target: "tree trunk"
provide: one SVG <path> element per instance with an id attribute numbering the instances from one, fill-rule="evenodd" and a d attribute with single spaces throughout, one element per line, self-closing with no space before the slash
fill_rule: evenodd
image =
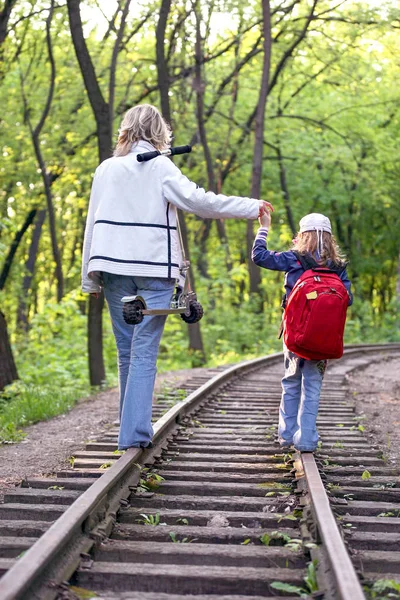
<path id="1" fill-rule="evenodd" d="M 8 385 L 18 378 L 18 375 L 14 360 L 8 335 L 7 327 L 4 315 L 0 310 L 0 391 L 2 391 L 6 385 Z"/>
<path id="2" fill-rule="evenodd" d="M 112 136 L 114 113 L 114 106 L 116 71 L 117 61 L 128 14 L 131 0 L 126 0 L 122 13 L 121 20 L 113 50 L 110 66 L 109 101 L 107 102 L 102 93 L 84 36 L 80 10 L 80 0 L 67 0 L 68 11 L 71 34 L 75 51 L 95 120 L 98 145 L 99 162 L 104 161 L 112 155 Z M 100 385 L 105 379 L 105 373 L 102 338 L 102 312 L 104 304 L 104 293 L 97 299 L 90 295 L 89 303 L 88 326 L 88 344 L 90 381 L 92 385 Z"/>
<path id="3" fill-rule="evenodd" d="M 53 256 L 55 264 L 55 269 L 57 281 L 57 299 L 59 303 L 64 295 L 64 284 L 62 266 L 62 260 L 60 251 L 57 240 L 56 223 L 51 186 L 52 182 L 44 161 L 40 145 L 39 137 L 46 119 L 49 113 L 54 93 L 56 72 L 51 39 L 51 25 L 54 7 L 54 0 L 51 0 L 51 5 L 48 18 L 46 21 L 46 41 L 51 69 L 50 85 L 46 104 L 39 122 L 32 134 L 33 143 L 37 159 L 41 170 L 45 191 L 49 221 L 49 225 Z"/>
<path id="4" fill-rule="evenodd" d="M 203 53 L 200 25 L 199 3 L 197 4 L 196 11 L 196 33 L 195 56 L 195 77 L 193 83 L 193 87 L 196 94 L 196 113 L 199 137 L 202 145 L 207 168 L 208 189 L 218 194 L 216 175 L 210 149 L 208 142 L 205 125 L 204 106 L 204 100 L 205 84 L 203 80 L 201 66 L 204 62 L 204 51 Z M 232 268 L 232 262 L 230 257 L 229 246 L 225 225 L 222 219 L 217 219 L 217 232 L 226 253 L 226 264 L 229 272 Z M 206 244 L 211 228 L 211 219 L 204 219 L 205 225 L 204 236 L 202 236 L 202 241 L 203 249 L 201 261 L 203 271 L 207 273 L 206 248 Z"/>
<path id="5" fill-rule="evenodd" d="M 26 273 L 23 280 L 22 290 L 17 311 L 17 326 L 26 331 L 28 328 L 28 303 L 27 299 L 31 288 L 32 281 L 34 274 L 34 270 L 43 226 L 46 216 L 46 209 L 41 209 L 37 216 L 28 254 L 28 258 L 25 265 Z"/>
<path id="6" fill-rule="evenodd" d="M 44 185 L 49 221 L 49 225 L 50 235 L 53 257 L 55 264 L 55 270 L 57 282 L 57 300 L 59 303 L 62 299 L 64 294 L 64 281 L 62 267 L 62 262 L 61 253 L 58 245 L 57 238 L 56 222 L 50 178 L 45 165 L 41 151 L 39 138 L 35 135 L 33 138 L 33 143 L 36 155 L 40 168 Z"/>
<path id="7" fill-rule="evenodd" d="M 4 4 L 3 9 L 0 13 L 0 45 L 5 41 L 7 34 L 7 27 L 9 18 L 11 14 L 12 7 L 16 2 L 16 0 L 5 0 Z"/>
<path id="8" fill-rule="evenodd" d="M 80 0 L 67 0 L 67 4 L 70 24 L 71 35 L 76 55 L 84 81 L 85 86 L 92 109 L 96 123 L 96 131 L 98 143 L 98 150 L 100 162 L 110 157 L 112 150 L 112 130 L 110 120 L 109 107 L 108 103 L 104 99 L 86 43 L 83 32 L 83 27 L 80 12 Z"/>
<path id="9" fill-rule="evenodd" d="M 269 87 L 271 49 L 271 33 L 270 4 L 269 0 L 262 0 L 263 20 L 263 33 L 264 37 L 263 44 L 264 54 L 260 93 L 257 107 L 255 123 L 255 138 L 253 160 L 251 192 L 251 198 L 260 198 L 262 171 L 262 167 L 264 132 L 265 112 Z M 248 262 L 250 285 L 250 293 L 258 293 L 261 281 L 260 269 L 251 261 L 251 253 L 254 236 L 253 222 L 249 220 L 247 223 L 247 246 Z"/>
<path id="10" fill-rule="evenodd" d="M 100 385 L 105 379 L 105 372 L 102 348 L 103 336 L 102 315 L 104 304 L 104 295 L 103 293 L 97 298 L 91 295 L 89 297 L 88 326 L 88 349 L 89 357 L 93 360 L 89 360 L 89 367 L 90 385 Z M 101 350 L 96 357 L 96 348 Z"/>
<path id="11" fill-rule="evenodd" d="M 54 0 L 51 0 L 49 15 L 46 21 L 46 42 L 51 71 L 49 89 L 45 105 L 38 123 L 34 129 L 30 117 L 30 108 L 25 93 L 25 87 L 23 77 L 21 73 L 21 83 L 24 111 L 24 118 L 28 124 L 37 161 L 39 165 L 44 187 L 49 219 L 49 225 L 53 257 L 56 267 L 55 271 L 57 279 L 57 301 L 60 302 L 63 296 L 64 288 L 61 253 L 58 246 L 57 239 L 56 224 L 52 193 L 52 181 L 50 175 L 47 170 L 46 164 L 42 153 L 40 141 L 40 135 L 46 120 L 49 114 L 54 94 L 56 72 L 51 37 L 51 25 L 54 9 Z"/>
<path id="12" fill-rule="evenodd" d="M 398 264 L 397 273 L 396 292 L 397 303 L 399 308 L 400 308 L 400 254 L 399 252 Z"/>
<path id="13" fill-rule="evenodd" d="M 110 157 L 112 150 L 112 121 L 110 117 L 109 105 L 104 99 L 86 43 L 83 32 L 83 27 L 80 12 L 80 0 L 67 0 L 71 34 L 75 51 L 96 123 L 96 129 L 99 158 L 100 162 Z M 102 312 L 104 304 L 104 296 L 103 291 L 98 299 L 90 295 L 89 302 L 88 327 L 88 340 L 89 372 L 91 385 L 99 385 L 106 379 L 103 353 L 102 332 Z"/>
<path id="14" fill-rule="evenodd" d="M 293 236 L 295 236 L 297 231 L 290 202 L 290 196 L 286 178 L 286 171 L 281 151 L 279 141 L 276 149 L 279 167 L 280 181 L 281 189 L 283 196 L 285 209 L 289 226 L 291 230 Z"/>
<path id="15" fill-rule="evenodd" d="M 195 55 L 195 77 L 193 81 L 193 88 L 196 94 L 196 111 L 197 125 L 199 138 L 203 148 L 204 156 L 206 163 L 208 187 L 211 191 L 216 192 L 216 187 L 215 176 L 212 159 L 206 135 L 204 115 L 204 93 L 205 85 L 202 80 L 201 72 L 202 54 L 200 27 L 200 19 L 197 2 L 196 9 L 196 32 Z M 198 268 L 204 277 L 209 278 L 206 245 L 211 229 L 212 223 L 211 219 L 202 219 L 203 225 L 201 229 L 200 244 L 200 254 L 198 262 Z"/>
<path id="16" fill-rule="evenodd" d="M 171 120 L 169 96 L 170 79 L 169 74 L 168 64 L 165 58 L 165 37 L 167 22 L 171 5 L 171 0 L 162 0 L 159 15 L 156 31 L 156 59 L 158 78 L 158 82 L 160 94 L 161 108 L 163 116 L 169 124 L 171 124 Z"/>
<path id="17" fill-rule="evenodd" d="M 4 50 L 3 43 L 7 37 L 8 29 L 8 22 L 11 15 L 12 8 L 16 4 L 16 0 L 5 0 L 3 8 L 0 12 L 0 76 L 1 80 L 5 75 L 6 69 L 3 63 Z"/>
<path id="18" fill-rule="evenodd" d="M 28 214 L 23 225 L 18 232 L 17 232 L 11 245 L 7 256 L 4 263 L 3 268 L 0 274 L 0 290 L 4 288 L 5 284 L 11 268 L 13 260 L 23 236 L 29 227 L 32 223 L 37 213 L 37 209 L 33 209 Z"/>
<path id="19" fill-rule="evenodd" d="M 200 366 L 205 364 L 206 358 L 202 336 L 199 322 L 189 325 L 188 324 L 189 345 L 189 349 L 195 353 L 195 358 L 192 362 L 193 366 Z M 178 211 L 178 218 L 183 242 L 186 252 L 186 257 L 189 261 L 188 246 L 188 238 L 186 222 L 182 211 Z M 195 290 L 195 282 L 193 269 L 190 273 L 191 286 L 193 291 Z"/>
<path id="20" fill-rule="evenodd" d="M 165 59 L 165 47 L 164 43 L 166 26 L 171 4 L 170 0 L 162 0 L 159 19 L 157 26 L 156 67 L 157 66 L 158 83 L 162 109 L 162 114 L 166 121 L 172 125 L 171 118 L 169 95 L 170 78 L 169 77 L 168 65 Z M 200 322 L 188 325 L 189 344 L 189 348 L 198 357 L 197 364 L 204 364 L 206 360 L 205 352 L 201 332 Z M 178 209 L 178 219 L 186 254 L 186 258 L 190 261 L 190 255 L 187 230 L 184 214 Z M 190 275 L 192 291 L 196 291 L 193 268 L 191 269 Z"/>
<path id="21" fill-rule="evenodd" d="M 195 236 L 195 243 L 199 250 L 199 255 L 197 261 L 197 267 L 200 275 L 206 279 L 210 279 L 208 271 L 208 266 L 206 244 L 210 233 L 212 220 L 210 219 L 201 219 L 199 229 Z"/>

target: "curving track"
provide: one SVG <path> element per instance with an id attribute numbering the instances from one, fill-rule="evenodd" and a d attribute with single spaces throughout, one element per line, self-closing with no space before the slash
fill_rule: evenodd
<path id="1" fill-rule="evenodd" d="M 263 358 L 224 371 L 205 384 L 203 378 L 191 378 L 186 389 L 198 389 L 161 416 L 175 400 L 165 397 L 155 406 L 157 448 L 147 452 L 130 450 L 120 457 L 115 454 L 117 432 L 113 430 L 75 456 L 73 469 L 57 474 L 57 478 L 28 480 L 23 487 L 5 496 L 5 504 L 0 506 L 0 568 L 8 573 L 0 582 L 0 599 L 68 598 L 66 587 L 57 584 L 73 575 L 72 584 L 96 592 L 103 600 L 178 600 L 192 596 L 197 600 L 226 599 L 259 599 L 292 594 L 276 589 L 286 583 L 303 589 L 306 566 L 311 558 L 318 560 L 318 583 L 326 598 L 360 599 L 364 597 L 332 515 L 326 493 L 320 485 L 319 469 L 356 570 L 367 583 L 380 578 L 400 580 L 400 480 L 398 471 L 385 464 L 361 430 L 343 380 L 347 372 L 371 360 L 400 350 L 399 346 L 365 347 L 348 349 L 344 358 L 327 369 L 318 423 L 322 444 L 315 463 L 313 455 L 284 455 L 274 441 L 280 393 L 281 355 Z M 139 464 L 148 468 L 140 475 Z"/>

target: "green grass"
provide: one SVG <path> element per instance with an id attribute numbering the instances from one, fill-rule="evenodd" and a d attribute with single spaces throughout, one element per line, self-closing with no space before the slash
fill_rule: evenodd
<path id="1" fill-rule="evenodd" d="M 36 386 L 17 382 L 7 388 L 7 398 L 3 395 L 0 399 L 0 443 L 22 440 L 24 436 L 21 428 L 33 423 L 45 420 L 68 411 L 73 407 L 80 398 L 89 395 L 91 389 L 67 388 L 57 388 L 53 386 Z"/>

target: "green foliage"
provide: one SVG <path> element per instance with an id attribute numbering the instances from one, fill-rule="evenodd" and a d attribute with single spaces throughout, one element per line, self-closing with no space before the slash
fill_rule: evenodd
<path id="1" fill-rule="evenodd" d="M 384 512 L 378 514 L 377 517 L 391 517 L 400 518 L 400 510 L 393 512 L 392 511 Z"/>
<path id="2" fill-rule="evenodd" d="M 400 583 L 393 580 L 381 579 L 376 581 L 370 586 L 364 586 L 364 590 L 366 594 L 367 600 L 396 600 L 400 599 Z"/>
<path id="3" fill-rule="evenodd" d="M 105 469 L 105 470 L 112 466 L 113 463 L 111 462 L 105 462 L 107 463 L 103 463 L 99 468 L 101 469 Z"/>
<path id="4" fill-rule="evenodd" d="M 166 523 L 161 523 L 160 520 L 160 515 L 161 514 L 157 513 L 155 515 L 149 514 L 151 515 L 141 514 L 142 519 L 138 519 L 137 522 L 146 525 L 156 526 L 161 525 L 166 525 Z"/>
<path id="5" fill-rule="evenodd" d="M 83 297 L 77 293 L 71 293 L 60 303 L 49 303 L 33 317 L 31 327 L 27 337 L 16 338 L 15 343 L 17 366 L 21 379 L 8 386 L 0 396 L 0 442 L 17 441 L 23 436 L 20 428 L 41 420 L 45 420 L 70 410 L 79 400 L 98 390 L 91 389 L 87 379 L 86 316 L 80 311 L 79 304 Z M 107 365 L 108 381 L 104 382 L 104 386 L 117 384 L 116 356 L 108 318 L 104 318 L 106 336 L 110 342 L 105 344 L 105 360 Z"/>
<path id="6" fill-rule="evenodd" d="M 316 572 L 318 561 L 314 560 L 307 565 L 307 573 L 304 579 L 306 586 L 310 593 L 318 591 L 318 587 L 317 576 Z"/>
<path id="7" fill-rule="evenodd" d="M 288 535 L 278 531 L 272 531 L 270 534 L 265 533 L 259 537 L 260 541 L 263 545 L 268 546 L 281 546 L 290 544 L 294 540 Z"/>
<path id="8" fill-rule="evenodd" d="M 154 473 L 146 472 L 145 477 L 140 479 L 139 488 L 144 491 L 157 491 L 160 486 L 164 480 L 164 478 L 158 474 Z"/>
<path id="9" fill-rule="evenodd" d="M 176 532 L 169 532 L 169 536 L 172 542 L 175 543 L 191 543 L 197 541 L 197 538 L 192 538 L 184 537 L 179 539 L 175 533 Z"/>
<path id="10" fill-rule="evenodd" d="M 295 515 L 290 513 L 286 514 L 283 514 L 275 513 L 275 518 L 277 518 L 279 524 L 282 520 L 289 520 L 296 521 L 298 520 L 296 516 Z"/>
<path id="11" fill-rule="evenodd" d="M 318 586 L 316 572 L 317 564 L 317 560 L 313 560 L 312 562 L 308 563 L 307 568 L 307 573 L 305 577 L 304 576 L 305 586 L 303 587 L 295 586 L 282 582 L 272 582 L 270 586 L 274 589 L 296 595 L 302 598 L 309 598 L 312 593 L 318 591 Z"/>
<path id="12" fill-rule="evenodd" d="M 98 594 L 94 592 L 87 589 L 76 586 L 69 586 L 69 590 L 74 596 L 80 600 L 89 600 L 94 599 L 98 597 Z"/>
<path id="13" fill-rule="evenodd" d="M 0 442 L 19 441 L 24 435 L 20 428 L 35 422 L 48 419 L 59 414 L 66 412 L 71 409 L 78 399 L 84 395 L 83 390 L 74 387 L 61 389 L 53 385 L 41 386 L 27 385 L 22 382 L 16 382 L 7 388 L 7 399 L 1 402 L 0 423 Z"/>

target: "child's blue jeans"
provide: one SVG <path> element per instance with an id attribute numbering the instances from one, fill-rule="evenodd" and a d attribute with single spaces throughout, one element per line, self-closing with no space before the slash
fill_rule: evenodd
<path id="1" fill-rule="evenodd" d="M 141 295 L 149 308 L 168 308 L 174 289 L 175 279 L 167 279 L 124 276 L 104 272 L 103 277 L 105 294 L 111 317 L 113 330 L 117 346 L 120 395 L 120 428 L 118 446 L 120 450 L 149 444 L 154 432 L 151 424 L 153 392 L 156 374 L 156 363 L 160 341 L 167 316 L 145 316 L 142 322 L 136 325 L 129 325 L 124 322 L 122 311 L 123 305 L 121 301 L 122 296 Z"/>
<path id="2" fill-rule="evenodd" d="M 282 395 L 279 413 L 279 421 L 278 434 L 280 446 L 289 446 L 293 444 L 298 451 L 315 451 L 318 441 L 318 435 L 316 424 L 321 388 L 327 361 L 304 360 L 284 347 L 284 358 L 285 372 L 282 382 Z"/>

